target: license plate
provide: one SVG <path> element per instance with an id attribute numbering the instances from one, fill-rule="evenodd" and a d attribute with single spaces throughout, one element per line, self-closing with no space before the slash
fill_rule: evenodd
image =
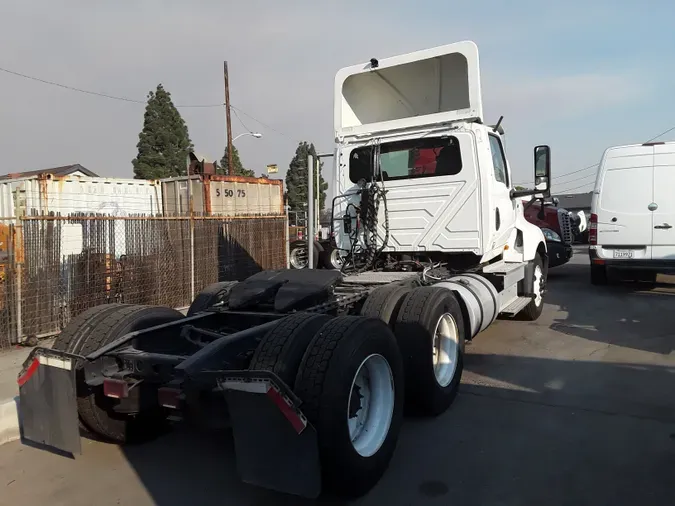
<path id="1" fill-rule="evenodd" d="M 618 259 L 632 259 L 635 253 L 631 250 L 614 250 L 613 253 L 613 258 Z"/>

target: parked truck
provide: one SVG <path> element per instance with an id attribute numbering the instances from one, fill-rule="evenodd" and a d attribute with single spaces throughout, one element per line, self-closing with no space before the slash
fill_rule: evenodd
<path id="1" fill-rule="evenodd" d="M 516 192 L 498 128 L 484 123 L 477 47 L 471 42 L 462 42 L 384 59 L 376 59 L 340 70 L 335 79 L 335 161 L 331 232 L 344 260 L 341 270 L 264 270 L 241 282 L 224 282 L 209 286 L 198 295 L 185 316 L 170 308 L 112 304 L 92 308 L 75 318 L 57 338 L 53 348 L 34 348 L 18 376 L 24 438 L 76 454 L 80 449 L 80 427 L 116 444 L 132 443 L 157 434 L 167 420 L 222 422 L 231 426 L 239 475 L 247 483 L 306 497 L 316 497 L 323 491 L 346 496 L 364 495 L 383 475 L 395 451 L 405 407 L 423 417 L 443 414 L 455 400 L 462 374 L 465 344 L 501 315 L 517 315 L 535 321 L 542 312 L 549 259 L 543 232 L 524 218 L 522 200 L 527 195 L 547 195 L 550 181 L 550 148 L 535 146 L 534 188 Z M 422 170 L 414 163 L 422 155 L 430 158 Z"/>
<path id="2" fill-rule="evenodd" d="M 567 209 L 557 207 L 555 202 L 542 199 L 533 199 L 524 203 L 524 214 L 526 220 L 541 228 L 546 240 L 550 268 L 562 265 L 568 262 L 573 257 L 573 250 L 572 246 L 576 230 L 580 228 Z"/>

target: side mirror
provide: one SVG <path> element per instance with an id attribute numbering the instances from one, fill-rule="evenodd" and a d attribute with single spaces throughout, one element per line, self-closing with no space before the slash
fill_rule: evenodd
<path id="1" fill-rule="evenodd" d="M 541 199 L 543 207 L 544 199 L 550 197 L 550 179 L 551 166 L 550 159 L 550 147 L 546 145 L 542 145 L 534 147 L 535 189 L 524 189 L 520 190 L 512 189 L 510 195 L 512 199 L 519 198 L 526 196 L 536 196 L 536 199 Z"/>
<path id="2" fill-rule="evenodd" d="M 550 196 L 550 185 L 551 163 L 551 158 L 550 147 L 546 145 L 542 145 L 534 147 L 534 164 L 535 188 L 545 196 Z"/>

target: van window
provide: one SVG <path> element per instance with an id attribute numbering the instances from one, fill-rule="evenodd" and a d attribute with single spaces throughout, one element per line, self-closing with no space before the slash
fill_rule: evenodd
<path id="1" fill-rule="evenodd" d="M 384 143 L 380 145 L 380 166 L 383 180 L 398 180 L 422 177 L 445 176 L 458 175 L 462 169 L 462 163 L 459 142 L 456 137 L 417 139 L 396 142 Z M 350 180 L 355 184 L 361 179 L 370 180 L 373 161 L 373 146 L 354 149 L 350 154 L 349 169 Z M 378 173 L 375 178 L 381 179 Z"/>
<path id="2" fill-rule="evenodd" d="M 500 139 L 494 135 L 489 135 L 490 143 L 490 147 L 494 170 L 495 179 L 500 182 L 508 186 L 506 164 L 505 157 Z"/>

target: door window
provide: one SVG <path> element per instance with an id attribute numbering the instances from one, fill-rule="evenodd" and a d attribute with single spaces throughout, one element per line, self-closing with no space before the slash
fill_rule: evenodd
<path id="1" fill-rule="evenodd" d="M 491 152 L 495 179 L 500 182 L 508 186 L 508 179 L 505 156 L 503 150 L 500 139 L 497 136 L 489 135 Z"/>

